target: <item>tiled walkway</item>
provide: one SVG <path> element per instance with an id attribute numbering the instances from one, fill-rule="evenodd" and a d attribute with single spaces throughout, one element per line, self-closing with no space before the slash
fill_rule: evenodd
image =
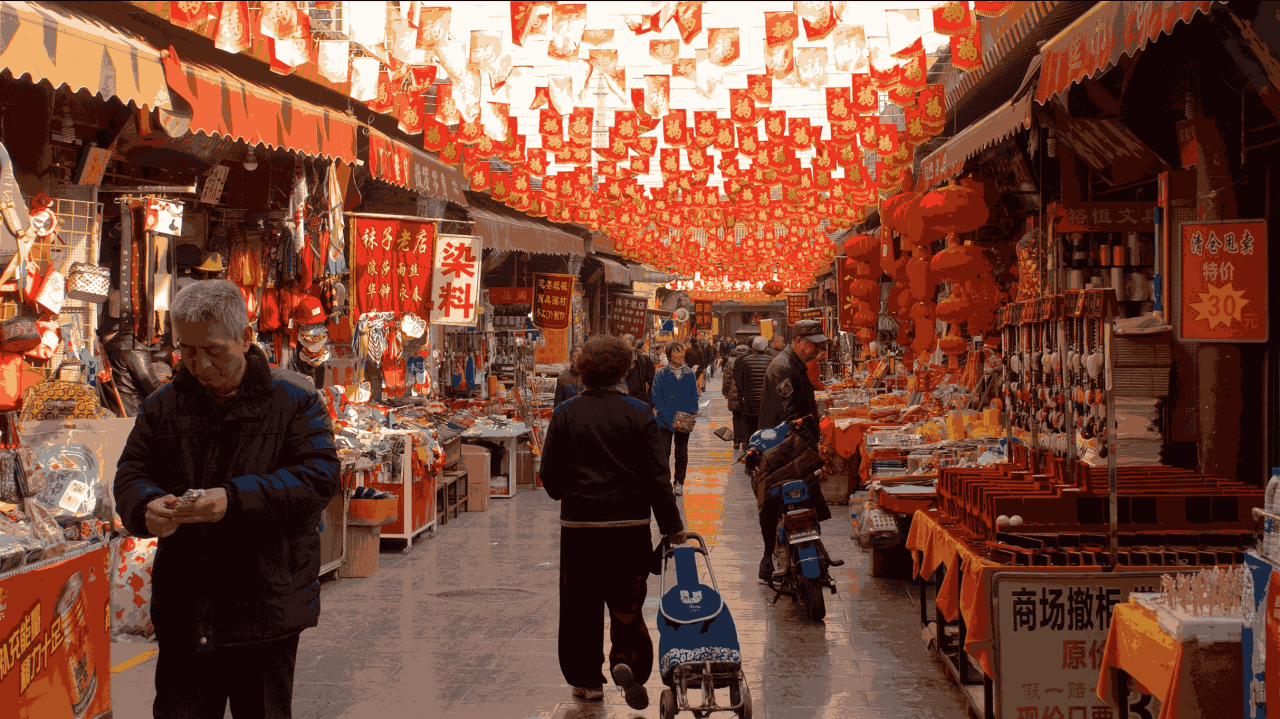
<path id="1" fill-rule="evenodd" d="M 385 542 L 380 571 L 370 579 L 325 580 L 320 626 L 301 635 L 293 710 L 297 719 L 436 717 L 587 719 L 657 717 L 660 685 L 656 669 L 648 684 L 652 705 L 644 713 L 628 709 L 617 690 L 607 684 L 604 703 L 575 703 L 560 673 L 556 654 L 559 505 L 537 489 L 494 501 L 487 512 L 465 514 L 402 556 L 399 542 Z M 731 459 L 731 444 L 715 439 L 710 430 L 729 422 L 718 375 L 710 384 L 710 421 L 701 421 L 690 443 L 690 470 L 683 504 L 688 527 L 708 539 L 715 576 L 736 622 L 757 718 L 963 718 L 966 712 L 961 698 L 922 644 L 914 584 L 869 578 L 867 557 L 851 541 L 846 508 L 833 506 L 834 519 L 824 524 L 824 539 L 832 555 L 848 562 L 833 571 L 840 593 L 828 597 L 826 622 L 812 623 L 786 597 L 770 606 L 773 593 L 755 582 L 762 547 L 748 477 Z M 150 656 L 113 676 L 114 715 L 120 719 L 150 717 L 155 659 Z M 518 603 L 459 602 L 435 596 L 447 590 L 477 587 L 516 587 L 536 593 L 536 598 Z M 117 644 L 112 658 L 116 667 L 155 645 Z M 646 613 L 655 643 L 658 577 L 651 577 Z"/>

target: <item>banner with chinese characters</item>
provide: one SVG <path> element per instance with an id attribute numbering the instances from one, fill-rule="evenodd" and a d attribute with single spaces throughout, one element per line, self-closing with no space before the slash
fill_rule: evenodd
<path id="1" fill-rule="evenodd" d="M 432 281 L 433 292 L 430 307 L 430 322 L 449 325 L 473 326 L 476 321 L 476 310 L 479 297 L 481 278 L 480 260 L 482 255 L 482 239 L 476 236 L 448 235 L 441 234 L 436 244 Z"/>
<path id="2" fill-rule="evenodd" d="M 858 329 L 854 324 L 854 315 L 857 310 L 857 299 L 851 294 L 852 284 L 857 279 L 855 269 L 855 261 L 848 257 L 842 256 L 836 258 L 838 323 L 840 331 L 849 332 L 854 332 Z"/>
<path id="3" fill-rule="evenodd" d="M 431 303 L 432 281 L 431 261 L 436 235 L 436 227 L 433 221 L 402 217 L 352 215 L 351 234 L 354 256 L 352 293 L 357 314 L 379 311 L 402 313 L 409 312 L 425 316 Z"/>
<path id="4" fill-rule="evenodd" d="M 1234 220 L 1221 222 L 1199 221 L 1180 224 L 1181 281 L 1180 304 L 1176 309 L 1180 318 L 1180 339 L 1187 341 L 1264 342 L 1268 340 L 1268 317 L 1269 287 L 1267 274 L 1266 235 L 1266 220 Z"/>
<path id="5" fill-rule="evenodd" d="M 532 304 L 533 288 L 529 287 L 500 287 L 498 288 L 489 288 L 489 301 L 493 304 Z"/>
<path id="6" fill-rule="evenodd" d="M 6 578 L 0 586 L 0 704 L 7 707 L 6 716 L 35 717 L 99 717 L 111 711 L 110 552 L 104 543 L 100 548 Z"/>
<path id="7" fill-rule="evenodd" d="M 643 336 L 647 314 L 647 307 L 648 301 L 645 297 L 631 294 L 616 293 L 609 296 L 609 327 L 612 334 L 619 335 L 629 334 L 638 338 Z"/>
<path id="8" fill-rule="evenodd" d="M 787 325 L 792 326 L 801 320 L 800 311 L 807 308 L 809 304 L 809 299 L 807 294 L 801 293 L 789 293 L 787 296 Z"/>
<path id="9" fill-rule="evenodd" d="M 1087 202 L 1057 203 L 1049 207 L 1054 232 L 1154 232 L 1156 203 L 1136 201 L 1091 201 Z"/>
<path id="10" fill-rule="evenodd" d="M 1159 591 L 1161 572 L 1110 573 L 1061 571 L 1052 574 L 1012 572 L 995 574 L 992 583 L 992 602 L 995 655 L 995 718 L 1100 717 L 1108 706 L 1096 693 L 1104 661 L 1105 648 L 1115 605 L 1128 602 L 1130 593 Z M 1130 696 L 1132 713 L 1142 716 L 1160 716 L 1159 700 L 1149 695 Z"/>
<path id="11" fill-rule="evenodd" d="M 695 300 L 695 328 L 698 330 L 710 330 L 712 326 L 712 302 L 708 300 Z"/>
<path id="12" fill-rule="evenodd" d="M 575 280 L 575 275 L 543 273 L 534 274 L 533 320 L 535 327 L 543 329 L 569 329 L 571 318 L 571 305 Z"/>

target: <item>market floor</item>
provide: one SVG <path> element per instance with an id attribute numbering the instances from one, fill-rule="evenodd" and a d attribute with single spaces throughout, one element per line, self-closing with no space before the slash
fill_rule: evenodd
<path id="1" fill-rule="evenodd" d="M 557 504 L 539 489 L 492 501 L 488 512 L 463 514 L 403 555 L 400 541 L 384 540 L 380 571 L 369 579 L 324 580 L 321 624 L 301 636 L 295 680 L 294 718 L 303 719 L 431 717 L 585 719 L 657 717 L 661 686 L 656 669 L 648 683 L 651 705 L 644 713 L 628 709 L 616 688 L 607 684 L 603 703 L 575 702 L 561 675 L 556 654 L 559 537 Z M 832 555 L 848 562 L 833 570 L 840 593 L 827 596 L 827 620 L 812 623 L 785 597 L 771 606 L 772 592 L 756 582 L 762 547 L 750 484 L 740 464 L 732 464 L 731 444 L 713 437 L 711 430 L 730 421 L 717 376 L 709 386 L 710 422 L 701 420 L 690 442 L 690 465 L 683 505 L 688 527 L 707 538 L 718 585 L 736 622 L 756 718 L 963 718 L 965 703 L 922 643 L 915 584 L 868 577 L 868 557 L 853 544 L 845 506 L 833 507 L 834 519 L 824 524 L 824 539 Z M 156 646 L 118 643 L 113 647 L 113 700 L 117 719 L 150 718 Z M 446 591 L 487 587 L 516 587 L 531 593 L 525 601 L 497 603 L 440 596 Z M 655 644 L 659 579 L 653 576 L 645 609 Z"/>

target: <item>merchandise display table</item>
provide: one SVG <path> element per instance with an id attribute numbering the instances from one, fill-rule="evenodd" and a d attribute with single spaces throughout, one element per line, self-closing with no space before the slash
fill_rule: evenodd
<path id="1" fill-rule="evenodd" d="M 522 438 L 530 434 L 531 428 L 523 423 L 515 422 L 500 424 L 489 422 L 478 422 L 466 430 L 461 436 L 463 441 L 470 444 L 496 445 L 504 450 L 504 454 L 500 459 L 500 472 L 491 477 L 490 496 L 508 498 L 515 495 L 518 481 L 515 475 L 518 469 L 516 460 L 518 448 Z M 506 484 L 499 484 L 504 479 Z"/>
<path id="2" fill-rule="evenodd" d="M 1141 603 L 1139 595 L 1131 598 L 1130 603 L 1115 606 L 1096 692 L 1097 696 L 1113 707 L 1118 707 L 1117 692 L 1127 687 L 1129 677 L 1135 679 L 1140 693 L 1154 695 L 1161 703 L 1159 719 L 1237 718 L 1244 715 L 1243 696 L 1239 683 L 1244 668 L 1240 640 L 1203 643 L 1194 638 L 1181 643 L 1162 626 L 1155 611 Z M 1223 681 L 1230 676 L 1236 681 Z"/>

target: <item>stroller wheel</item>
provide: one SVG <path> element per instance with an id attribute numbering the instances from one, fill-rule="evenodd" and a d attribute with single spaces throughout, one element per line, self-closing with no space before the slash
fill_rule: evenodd
<path id="1" fill-rule="evenodd" d="M 659 702 L 660 716 L 663 719 L 673 719 L 676 715 L 675 699 L 674 694 L 670 688 L 664 688 L 661 693 Z"/>

